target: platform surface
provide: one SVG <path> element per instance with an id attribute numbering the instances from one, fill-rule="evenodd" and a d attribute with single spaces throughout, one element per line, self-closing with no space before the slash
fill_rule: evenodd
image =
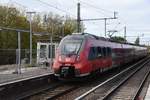
<path id="1" fill-rule="evenodd" d="M 149 87 L 146 94 L 145 99 L 146 100 L 150 100 L 150 85 L 149 83 Z"/>
<path id="2" fill-rule="evenodd" d="M 15 74 L 12 72 L 15 72 L 14 68 L 13 70 L 0 71 L 0 84 L 3 84 L 19 80 L 24 79 L 30 78 L 46 74 L 50 74 L 48 73 L 52 74 L 53 73 L 51 69 L 49 67 L 45 68 L 41 67 L 34 67 L 30 68 L 22 68 L 21 70 L 21 74 L 17 74 L 16 72 Z"/>

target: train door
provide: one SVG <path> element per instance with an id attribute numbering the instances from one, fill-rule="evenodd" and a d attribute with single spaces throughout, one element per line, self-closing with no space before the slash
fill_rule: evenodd
<path id="1" fill-rule="evenodd" d="M 102 48 L 103 54 L 103 60 L 102 61 L 103 67 L 106 67 L 107 65 L 107 52 L 106 47 L 104 47 Z"/>
<path id="2" fill-rule="evenodd" d="M 107 47 L 107 66 L 110 67 L 112 66 L 112 55 L 111 57 L 112 53 L 112 49 L 109 47 Z"/>
<path id="3" fill-rule="evenodd" d="M 112 52 L 110 47 L 104 47 L 102 48 L 103 54 L 103 58 L 102 63 L 104 68 L 105 66 L 106 70 L 108 67 L 108 70 L 110 66 L 111 67 L 112 66 L 112 62 L 111 53 Z"/>
<path id="4" fill-rule="evenodd" d="M 91 71 L 94 71 L 96 68 L 96 64 L 97 66 L 96 61 L 97 56 L 96 52 L 97 54 L 96 47 L 90 47 L 90 49 L 88 59 L 90 63 Z"/>

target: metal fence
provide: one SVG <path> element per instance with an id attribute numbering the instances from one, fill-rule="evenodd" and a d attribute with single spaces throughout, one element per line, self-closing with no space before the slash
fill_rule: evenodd
<path id="1" fill-rule="evenodd" d="M 32 68 L 44 68 L 46 69 L 50 67 L 48 60 L 46 63 L 46 61 L 42 63 L 38 63 L 37 60 L 37 54 L 38 56 L 37 52 L 39 53 L 41 53 L 37 51 L 39 50 L 33 49 L 32 52 L 32 64 L 30 64 L 30 50 L 28 49 L 21 49 L 21 53 L 20 58 L 19 60 L 19 56 L 18 49 L 0 49 L 0 73 L 7 71 L 9 71 L 9 73 L 21 73 L 22 70 L 25 70 L 29 68 L 31 69 Z M 45 59 L 47 58 L 42 57 Z M 20 64 L 19 63 L 20 60 Z"/>

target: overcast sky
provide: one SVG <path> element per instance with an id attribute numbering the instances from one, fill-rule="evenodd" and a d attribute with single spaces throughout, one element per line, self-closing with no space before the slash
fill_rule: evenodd
<path id="1" fill-rule="evenodd" d="M 82 19 L 91 18 L 104 18 L 113 17 L 113 12 L 115 11 L 119 13 L 117 15 L 118 19 L 112 20 L 108 20 L 107 23 L 107 31 L 112 30 L 118 30 L 118 32 L 113 35 L 119 36 L 123 36 L 123 29 L 125 25 L 127 28 L 127 40 L 131 42 L 134 42 L 137 36 L 141 36 L 141 40 L 140 38 L 142 44 L 144 43 L 148 44 L 148 40 L 150 43 L 150 5 L 150 0 L 40 0 L 42 1 L 56 7 L 57 8 L 54 8 L 42 3 L 37 0 L 0 0 L 1 5 L 2 4 L 14 4 L 15 6 L 22 7 L 22 8 L 28 10 L 26 11 L 46 12 L 52 12 L 65 16 L 66 14 L 71 16 L 72 17 L 76 18 L 77 6 L 77 2 L 81 2 L 81 17 Z M 96 21 L 84 22 L 86 28 L 85 32 L 91 33 L 100 36 L 104 36 L 104 22 L 105 21 L 101 20 L 100 21 Z M 63 10 L 58 10 L 58 9 L 62 9 Z"/>

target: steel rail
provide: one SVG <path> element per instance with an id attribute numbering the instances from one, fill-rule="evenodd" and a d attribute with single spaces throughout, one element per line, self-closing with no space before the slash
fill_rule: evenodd
<path id="1" fill-rule="evenodd" d="M 46 96 L 46 100 L 55 100 L 59 97 L 64 95 L 70 92 L 71 91 L 72 91 L 78 88 L 79 87 L 75 87 L 74 85 L 74 87 L 70 87 L 70 88 L 59 93 L 53 96 L 47 97 Z"/>
<path id="2" fill-rule="evenodd" d="M 138 97 L 145 83 L 147 79 L 150 74 L 150 68 L 149 70 L 145 76 L 144 77 L 141 83 L 134 96 L 132 100 L 137 100 Z"/>
<path id="3" fill-rule="evenodd" d="M 141 65 L 134 71 L 131 73 L 123 80 L 114 88 L 107 93 L 101 100 L 106 100 L 112 95 L 115 90 L 116 90 L 121 86 L 127 81 L 129 80 L 127 79 L 130 79 L 133 75 L 137 74 L 135 73 L 137 72 L 141 69 L 142 69 L 144 65 L 148 63 L 150 60 L 149 60 L 145 62 Z"/>
<path id="4" fill-rule="evenodd" d="M 76 100 L 80 100 L 84 98 L 88 95 L 93 92 L 100 87 L 105 84 L 117 77 L 126 72 L 127 71 L 128 71 L 139 64 L 140 64 L 144 61 L 148 59 L 150 57 L 146 57 L 146 58 L 141 60 L 138 62 L 134 64 L 128 68 L 124 70 L 112 77 L 108 79 L 102 83 L 94 87 L 90 90 L 80 96 L 75 99 Z"/>
<path id="5" fill-rule="evenodd" d="M 25 93 L 16 99 L 21 100 L 26 99 L 31 97 L 35 95 L 37 95 L 43 92 L 43 91 L 47 91 L 47 90 L 56 88 L 64 84 L 61 83 L 57 83 L 53 85 L 52 84 L 49 86 L 38 89 L 33 91 L 28 91 L 30 92 Z"/>
<path id="6" fill-rule="evenodd" d="M 33 91 L 30 91 L 16 99 L 20 99 L 18 100 L 23 99 L 29 99 L 30 98 L 31 99 L 35 97 L 35 99 L 37 95 L 41 98 L 43 98 L 45 100 L 50 100 L 55 99 L 65 94 L 69 93 L 69 92 L 74 90 L 78 88 L 78 86 L 69 86 L 64 84 L 66 83 L 60 82 L 62 83 L 57 83 L 53 85 L 55 86 L 50 85 L 45 88 L 38 89 Z"/>

